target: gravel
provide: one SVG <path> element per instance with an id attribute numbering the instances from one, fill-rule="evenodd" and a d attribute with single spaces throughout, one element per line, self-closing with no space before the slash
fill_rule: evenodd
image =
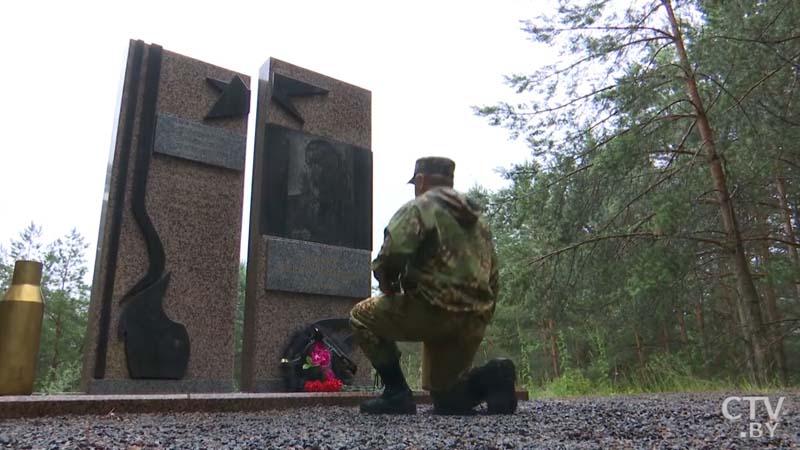
<path id="1" fill-rule="evenodd" d="M 748 429 L 748 404 L 731 403 L 730 413 L 742 415 L 742 420 L 733 423 L 722 416 L 721 405 L 727 395 L 714 393 L 626 396 L 600 398 L 552 399 L 521 402 L 518 412 L 512 416 L 489 416 L 482 409 L 476 417 L 432 416 L 430 406 L 419 406 L 416 416 L 363 416 L 354 408 L 331 407 L 248 413 L 128 414 L 97 416 L 70 416 L 0 421 L 0 448 L 33 449 L 387 449 L 682 449 L 800 448 L 800 393 L 769 394 L 773 408 L 779 396 L 786 396 L 774 437 L 741 437 Z M 766 422 L 767 415 L 762 404 L 757 413 L 757 422 Z"/>

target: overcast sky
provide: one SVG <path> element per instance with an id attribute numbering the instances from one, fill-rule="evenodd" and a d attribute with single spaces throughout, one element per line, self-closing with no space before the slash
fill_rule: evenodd
<path id="1" fill-rule="evenodd" d="M 257 77 L 259 66 L 272 56 L 372 91 L 372 146 L 374 162 L 374 245 L 377 252 L 383 228 L 393 212 L 413 195 L 413 188 L 407 184 L 416 158 L 429 155 L 448 156 L 456 161 L 456 189 L 465 190 L 477 183 L 495 189 L 505 184 L 495 170 L 526 159 L 530 153 L 522 142 L 509 142 L 506 131 L 491 127 L 471 113 L 471 105 L 489 104 L 514 97 L 501 79 L 504 74 L 529 72 L 552 56 L 528 40 L 518 21 L 538 15 L 536 0 L 454 1 L 288 1 L 160 1 L 53 1 L 11 1 L 4 4 L 0 24 L 0 46 L 2 50 L 0 130 L 0 243 L 3 247 L 31 221 L 43 226 L 47 242 L 76 227 L 91 245 L 86 257 L 93 262 L 119 86 L 129 39 L 141 39 L 181 54 Z M 249 206 L 254 112 L 250 117 L 244 203 Z M 246 237 L 249 217 L 245 206 L 242 235 Z"/>

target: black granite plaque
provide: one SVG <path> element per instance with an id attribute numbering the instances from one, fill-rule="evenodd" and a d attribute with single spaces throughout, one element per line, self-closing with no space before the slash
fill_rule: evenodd
<path id="1" fill-rule="evenodd" d="M 158 114 L 156 128 L 154 151 L 159 153 L 212 165 L 240 171 L 244 170 L 246 140 L 245 136 L 225 129 L 175 117 L 167 114 Z"/>
<path id="2" fill-rule="evenodd" d="M 262 191 L 263 204 L 260 227 L 261 234 L 352 248 L 371 250 L 372 182 L 372 156 L 369 150 L 268 123 L 265 135 L 265 152 Z"/>
<path id="3" fill-rule="evenodd" d="M 274 237 L 267 237 L 265 289 L 270 290 L 339 296 L 353 298 L 365 298 L 370 296 L 371 288 L 371 280 L 369 276 L 371 263 L 371 251 Z"/>

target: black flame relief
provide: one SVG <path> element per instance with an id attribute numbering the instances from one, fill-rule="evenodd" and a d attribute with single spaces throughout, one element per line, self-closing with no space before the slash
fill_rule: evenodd
<path id="1" fill-rule="evenodd" d="M 146 210 L 145 198 L 148 175 L 155 137 L 156 109 L 162 54 L 162 47 L 151 44 L 148 53 L 138 139 L 138 148 L 135 160 L 131 202 L 134 217 L 143 235 L 147 250 L 149 262 L 147 272 L 122 299 L 122 312 L 119 325 L 119 338 L 124 341 L 127 363 L 130 377 L 134 379 L 180 379 L 185 376 L 190 352 L 189 337 L 185 326 L 170 319 L 163 310 L 164 297 L 170 278 L 170 273 L 165 272 L 165 254 L 162 242 Z"/>

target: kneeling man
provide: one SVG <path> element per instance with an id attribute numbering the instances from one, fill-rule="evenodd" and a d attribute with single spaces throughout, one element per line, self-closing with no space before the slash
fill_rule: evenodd
<path id="1" fill-rule="evenodd" d="M 361 412 L 372 414 L 415 414 L 416 406 L 401 369 L 397 341 L 423 342 L 423 388 L 431 392 L 435 414 L 468 414 L 484 400 L 491 414 L 511 414 L 516 410 L 515 367 L 509 359 L 496 359 L 479 368 L 471 369 L 472 362 L 495 308 L 498 289 L 498 267 L 490 230 L 476 203 L 452 189 L 455 163 L 448 158 L 428 157 L 417 160 L 412 182 L 415 187 L 415 197 L 396 212 L 385 229 L 383 245 L 372 267 L 382 295 L 359 302 L 351 311 L 351 323 L 360 346 L 375 368 L 385 387 L 382 395 L 361 405 Z"/>

